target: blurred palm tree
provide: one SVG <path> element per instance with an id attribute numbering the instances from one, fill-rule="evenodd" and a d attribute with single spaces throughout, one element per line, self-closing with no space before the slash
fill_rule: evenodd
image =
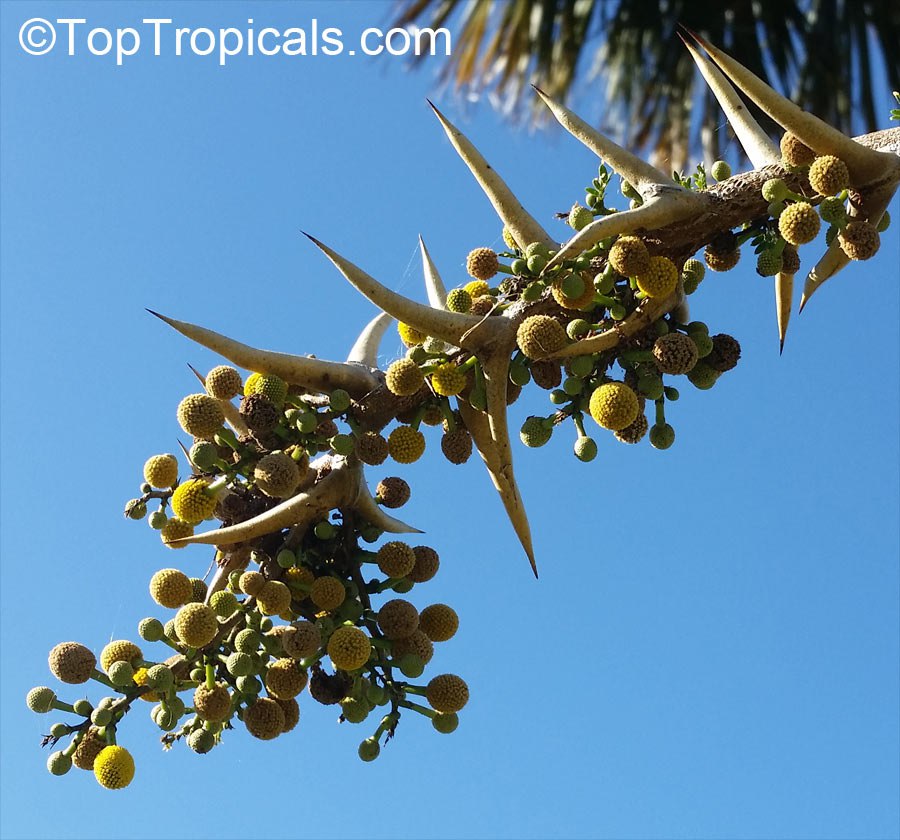
<path id="1" fill-rule="evenodd" d="M 708 160 L 718 158 L 729 143 L 724 118 L 711 94 L 699 80 L 692 61 L 677 36 L 678 23 L 700 33 L 800 105 L 849 134 L 876 129 L 888 106 L 874 101 L 877 88 L 900 80 L 900 0 L 400 0 L 396 26 L 447 27 L 453 35 L 453 53 L 442 70 L 444 80 L 473 99 L 485 95 L 509 113 L 544 118 L 527 84 L 534 83 L 557 99 L 585 99 L 596 95 L 582 82 L 600 80 L 606 88 L 600 129 L 632 148 L 646 151 L 659 165 L 682 169 L 691 150 L 702 149 Z M 775 126 L 762 117 L 762 124 L 775 131 Z"/>

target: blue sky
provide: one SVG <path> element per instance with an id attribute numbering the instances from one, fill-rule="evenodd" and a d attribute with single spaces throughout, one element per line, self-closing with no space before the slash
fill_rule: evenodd
<path id="1" fill-rule="evenodd" d="M 707 393 L 686 386 L 668 414 L 679 438 L 670 451 L 624 446 L 597 431 L 600 454 L 590 465 L 571 457 L 574 430 L 562 429 L 545 449 L 516 449 L 518 477 L 531 516 L 542 579 L 535 583 L 480 462 L 453 468 L 436 451 L 411 467 L 369 468 L 370 480 L 400 473 L 414 488 L 405 514 L 443 558 L 439 576 L 411 593 L 414 603 L 449 602 L 462 617 L 458 636 L 439 647 L 430 671 L 464 675 L 473 693 L 456 733 L 444 737 L 410 714 L 375 764 L 362 764 L 354 753 L 370 726 L 337 725 L 335 712 L 304 697 L 298 729 L 266 744 L 239 731 L 206 757 L 179 747 L 165 754 L 144 708 L 129 715 L 119 738 L 136 756 L 139 774 L 127 790 L 110 794 L 78 770 L 59 780 L 46 772 L 39 738 L 60 715 L 33 716 L 22 702 L 30 686 L 51 683 L 45 655 L 59 641 L 76 639 L 98 650 L 111 638 L 136 637 L 136 621 L 155 612 L 146 585 L 152 572 L 172 564 L 202 576 L 211 558 L 200 546 L 172 555 L 146 525 L 122 519 L 122 504 L 137 493 L 145 458 L 176 447 L 175 406 L 197 388 L 186 362 L 206 371 L 219 361 L 146 314 L 144 306 L 210 327 L 255 345 L 341 360 L 373 310 L 298 232 L 306 229 L 397 290 L 424 300 L 415 237 L 421 232 L 449 287 L 465 282 L 464 257 L 473 246 L 499 246 L 500 226 L 423 100 L 431 94 L 494 163 L 532 212 L 565 239 L 552 214 L 578 200 L 597 166 L 590 153 L 558 132 L 518 132 L 485 107 L 472 107 L 436 90 L 437 61 L 412 74 L 401 59 L 340 56 L 206 58 L 142 52 L 117 66 L 113 55 L 25 55 L 15 40 L 25 19 L 83 17 L 93 26 L 131 27 L 145 17 L 171 17 L 182 26 L 309 26 L 313 17 L 350 35 L 388 22 L 390 6 L 382 3 L 2 3 L 2 449 L 2 824 L 6 838 L 305 837 L 645 837 L 887 838 L 900 834 L 898 612 L 898 238 L 900 207 L 874 261 L 851 267 L 816 296 L 792 327 L 779 359 L 770 281 L 755 276 L 749 252 L 734 273 L 709 276 L 693 299 L 693 315 L 742 341 L 742 363 Z M 551 408 L 542 391 L 525 396 L 512 410 L 513 423 Z M 392 331 L 383 344 L 383 365 L 400 354 L 400 341 Z M 818 255 L 819 242 L 800 253 L 806 265 Z"/>

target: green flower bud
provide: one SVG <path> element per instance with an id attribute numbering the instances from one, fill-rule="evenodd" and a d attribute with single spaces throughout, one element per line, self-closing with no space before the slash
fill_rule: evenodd
<path id="1" fill-rule="evenodd" d="M 668 449 L 674 443 L 675 437 L 675 432 L 672 426 L 667 423 L 655 424 L 651 427 L 649 434 L 650 443 L 654 448 L 662 450 Z"/>
<path id="2" fill-rule="evenodd" d="M 168 518 L 164 511 L 160 510 L 156 510 L 149 515 L 148 519 L 148 523 L 151 528 L 155 530 L 160 530 L 165 526 L 168 521 Z"/>
<path id="3" fill-rule="evenodd" d="M 252 673 L 253 669 L 253 658 L 247 653 L 237 651 L 228 656 L 226 663 L 226 668 L 230 674 L 236 677 L 246 676 Z"/>
<path id="4" fill-rule="evenodd" d="M 120 687 L 129 686 L 132 682 L 134 674 L 134 669 L 130 663 L 126 661 L 119 661 L 111 664 L 108 670 L 108 675 L 110 680 L 115 686 Z"/>
<path id="5" fill-rule="evenodd" d="M 350 407 L 351 401 L 349 393 L 343 389 L 337 389 L 330 394 L 330 406 L 333 412 L 343 413 Z"/>
<path id="6" fill-rule="evenodd" d="M 574 452 L 577 458 L 584 462 L 590 462 L 596 457 L 598 450 L 596 442 L 592 438 L 585 436 L 579 436 L 576 441 L 574 447 Z"/>
<path id="7" fill-rule="evenodd" d="M 433 728 L 438 732 L 444 734 L 448 734 L 453 732 L 457 729 L 459 721 L 457 713 L 442 713 L 438 712 L 431 719 Z"/>
<path id="8" fill-rule="evenodd" d="M 71 731 L 69 726 L 61 722 L 57 722 L 52 725 L 50 729 L 50 735 L 55 738 L 61 738 L 66 736 Z"/>
<path id="9" fill-rule="evenodd" d="M 380 753 L 380 747 L 376 738 L 368 738 L 359 745 L 358 754 L 363 761 L 368 762 L 375 760 Z"/>
<path id="10" fill-rule="evenodd" d="M 48 757 L 47 764 L 47 769 L 52 775 L 59 776 L 65 775 L 71 769 L 72 763 L 71 757 L 62 751 L 55 751 Z"/>
<path id="11" fill-rule="evenodd" d="M 316 524 L 313 530 L 316 537 L 323 541 L 332 539 L 336 536 L 337 530 L 335 526 L 331 523 L 323 520 Z"/>
<path id="12" fill-rule="evenodd" d="M 73 707 L 75 714 L 85 717 L 89 717 L 94 708 L 88 699 L 84 698 L 77 700 L 73 703 Z"/>

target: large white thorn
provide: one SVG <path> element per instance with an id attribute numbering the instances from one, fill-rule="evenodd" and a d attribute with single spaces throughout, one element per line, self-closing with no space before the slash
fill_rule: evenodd
<path id="1" fill-rule="evenodd" d="M 826 281 L 833 277 L 849 264 L 850 260 L 840 247 L 839 242 L 835 239 L 809 273 L 805 281 L 798 312 L 802 312 L 812 296 Z"/>
<path id="2" fill-rule="evenodd" d="M 420 234 L 419 241 L 422 256 L 424 280 L 428 299 L 432 307 L 438 309 L 446 309 L 446 300 L 447 292 L 441 277 L 426 247 L 423 239 Z"/>
<path id="3" fill-rule="evenodd" d="M 750 113 L 733 88 L 718 68 L 679 33 L 681 39 L 691 55 L 704 79 L 716 98 L 754 169 L 781 163 L 781 150 L 764 131 Z"/>
<path id="4" fill-rule="evenodd" d="M 382 312 L 370 321 L 362 331 L 348 354 L 346 362 L 360 364 L 370 368 L 377 368 L 379 347 L 385 332 L 392 320 L 391 316 Z"/>
<path id="5" fill-rule="evenodd" d="M 271 351 L 259 350 L 202 327 L 170 318 L 150 310 L 146 310 L 193 341 L 217 353 L 240 367 L 259 373 L 276 375 L 288 382 L 318 392 L 327 393 L 337 388 L 342 388 L 355 397 L 365 394 L 378 385 L 378 381 L 372 374 L 361 367 Z"/>
<path id="6" fill-rule="evenodd" d="M 382 507 L 375 501 L 364 479 L 361 477 L 359 485 L 359 494 L 352 506 L 357 513 L 373 525 L 385 532 L 392 533 L 415 533 L 419 534 L 424 532 L 386 513 Z"/>
<path id="7" fill-rule="evenodd" d="M 528 558 L 534 575 L 538 576 L 528 518 L 513 472 L 512 453 L 509 437 L 507 414 L 507 395 L 511 347 L 505 353 L 495 352 L 482 361 L 482 367 L 485 378 L 487 410 L 490 436 L 496 457 L 496 466 L 502 479 L 498 487 L 502 502 L 516 534 Z"/>
<path id="8" fill-rule="evenodd" d="M 172 545 L 207 544 L 222 546 L 250 540 L 294 526 L 303 526 L 316 521 L 332 509 L 349 503 L 357 496 L 358 471 L 336 468 L 307 491 L 297 494 L 259 515 L 240 523 L 172 541 Z"/>
<path id="9" fill-rule="evenodd" d="M 496 171 L 492 168 L 469 140 L 429 101 L 430 106 L 436 115 L 455 149 L 474 176 L 491 202 L 503 223 L 510 231 L 517 242 L 524 246 L 533 242 L 540 242 L 550 248 L 555 248 L 557 244 L 541 226 L 524 208 Z"/>
<path id="10" fill-rule="evenodd" d="M 462 336 L 481 323 L 482 319 L 478 317 L 441 310 L 413 301 L 388 289 L 365 272 L 308 234 L 305 234 L 329 259 L 352 285 L 374 304 L 395 318 L 426 334 L 443 340 L 456 346 L 463 346 Z"/>
<path id="11" fill-rule="evenodd" d="M 757 105 L 785 129 L 819 154 L 830 154 L 838 157 L 845 162 L 850 173 L 851 184 L 857 189 L 884 177 L 886 173 L 900 171 L 900 160 L 897 156 L 867 148 L 857 143 L 815 116 L 804 111 L 795 104 L 775 91 L 752 72 L 698 35 L 687 30 L 738 88 L 754 101 Z"/>
<path id="12" fill-rule="evenodd" d="M 564 244 L 548 264 L 548 269 L 568 258 L 574 257 L 602 240 L 613 236 L 632 233 L 640 229 L 657 229 L 696 214 L 706 203 L 706 197 L 701 193 L 690 192 L 674 184 L 660 185 L 652 187 L 653 196 L 639 207 L 601 217 L 585 227 Z"/>
<path id="13" fill-rule="evenodd" d="M 654 185 L 672 185 L 672 181 L 664 173 L 618 145 L 606 137 L 565 107 L 558 103 L 536 86 L 532 86 L 560 124 L 573 136 L 611 166 L 613 170 L 631 184 L 645 199 L 650 197 Z"/>
<path id="14" fill-rule="evenodd" d="M 779 272 L 775 278 L 775 289 L 776 313 L 779 338 L 779 354 L 782 354 L 791 313 L 794 281 L 794 274 Z"/>

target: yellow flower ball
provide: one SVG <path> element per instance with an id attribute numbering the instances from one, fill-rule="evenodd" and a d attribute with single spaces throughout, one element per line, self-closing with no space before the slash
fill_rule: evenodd
<path id="1" fill-rule="evenodd" d="M 636 275 L 636 281 L 639 289 L 650 298 L 665 298 L 675 290 L 679 275 L 678 269 L 669 258 L 661 256 L 650 257 L 648 270 Z"/>
<path id="2" fill-rule="evenodd" d="M 178 479 L 178 463 L 176 457 L 171 454 L 161 454 L 152 456 L 145 462 L 143 470 L 144 480 L 153 487 L 162 489 L 172 487 Z"/>
<path id="3" fill-rule="evenodd" d="M 629 386 L 622 382 L 608 382 L 598 387 L 591 395 L 589 406 L 590 413 L 594 420 L 602 427 L 613 431 L 617 431 L 630 425 L 636 419 L 640 409 L 639 401 L 635 393 Z"/>
<path id="4" fill-rule="evenodd" d="M 210 482 L 206 479 L 188 479 L 180 484 L 174 491 L 171 498 L 172 511 L 177 517 L 188 524 L 195 525 L 212 516 L 216 505 L 216 496 L 208 491 Z"/>
<path id="5" fill-rule="evenodd" d="M 368 636 L 358 628 L 351 626 L 341 626 L 332 634 L 327 646 L 328 655 L 336 668 L 347 671 L 353 671 L 363 666 L 368 660 L 371 653 L 371 643 Z"/>
<path id="6" fill-rule="evenodd" d="M 101 750 L 94 760 L 93 768 L 96 779 L 104 787 L 112 790 L 125 788 L 133 779 L 135 772 L 135 765 L 132 755 L 122 746 L 110 745 Z"/>

